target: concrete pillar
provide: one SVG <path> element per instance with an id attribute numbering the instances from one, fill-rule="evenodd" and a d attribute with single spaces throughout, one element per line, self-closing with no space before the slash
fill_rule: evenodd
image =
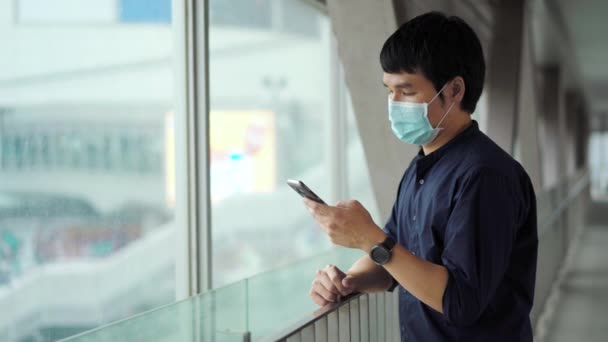
<path id="1" fill-rule="evenodd" d="M 535 188 L 538 192 L 542 188 L 541 159 L 538 135 L 538 110 L 536 88 L 534 76 L 534 69 L 535 67 L 532 52 L 532 41 L 529 28 L 530 23 L 529 18 L 530 14 L 527 10 L 523 22 L 523 32 L 521 54 L 521 71 L 519 79 L 518 111 L 518 117 L 516 129 L 516 136 L 518 140 L 519 149 L 519 160 L 526 170 Z"/>
<path id="2" fill-rule="evenodd" d="M 399 141 L 392 132 L 388 118 L 386 101 L 387 93 L 382 86 L 382 71 L 379 61 L 379 53 L 384 42 L 397 28 L 392 0 L 327 0 L 328 11 L 337 40 L 338 54 L 344 67 L 346 83 L 351 93 L 353 107 L 367 162 L 374 192 L 382 220 L 386 220 L 390 214 L 401 176 L 418 150 L 416 146 L 407 145 Z"/>
<path id="3" fill-rule="evenodd" d="M 579 125 L 577 126 L 576 141 L 576 168 L 580 169 L 588 167 L 587 165 L 588 153 L 588 147 L 590 132 L 590 118 L 584 101 L 581 101 L 578 111 L 579 121 Z"/>
<path id="4" fill-rule="evenodd" d="M 557 110 L 558 130 L 559 134 L 558 139 L 560 144 L 559 155 L 559 166 L 558 181 L 561 185 L 566 181 L 568 174 L 568 165 L 567 161 L 568 157 L 568 132 L 567 109 L 567 99 L 566 76 L 564 70 L 560 69 L 557 95 L 556 99 L 558 107 Z"/>
<path id="5" fill-rule="evenodd" d="M 502 0 L 496 2 L 493 7 L 494 17 L 494 27 L 488 56 L 486 89 L 488 97 L 487 134 L 500 146 L 507 152 L 512 154 L 517 124 L 518 100 L 520 83 L 520 68 L 522 52 L 522 33 L 525 0 L 516 0 L 510 1 Z"/>
<path id="6" fill-rule="evenodd" d="M 589 118 L 586 114 L 584 98 L 580 90 L 576 89 L 568 92 L 566 96 L 566 116 L 567 126 L 568 142 L 567 166 L 568 176 L 573 175 L 581 169 L 586 167 L 585 161 L 586 159 L 586 132 Z"/>
<path id="7" fill-rule="evenodd" d="M 549 67 L 543 67 L 540 71 L 540 80 L 539 85 L 541 106 L 539 125 L 539 135 L 541 150 L 543 188 L 548 189 L 558 184 L 562 175 L 563 164 L 561 151 L 562 147 L 560 121 L 560 81 L 560 71 L 558 66 L 551 66 Z"/>

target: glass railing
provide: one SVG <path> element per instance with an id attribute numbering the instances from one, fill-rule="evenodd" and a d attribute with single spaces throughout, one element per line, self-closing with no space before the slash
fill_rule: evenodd
<path id="1" fill-rule="evenodd" d="M 69 338 L 63 341 L 79 342 L 90 341 L 248 341 L 259 341 L 274 335 L 297 322 L 318 308 L 307 295 L 316 270 L 332 263 L 342 269 L 348 269 L 363 253 L 359 251 L 341 248 L 336 248 L 312 258 L 246 279 L 242 281 L 125 319 Z"/>

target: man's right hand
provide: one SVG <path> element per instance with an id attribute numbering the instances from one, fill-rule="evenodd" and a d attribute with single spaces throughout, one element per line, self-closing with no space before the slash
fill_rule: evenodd
<path id="1" fill-rule="evenodd" d="M 347 275 L 334 265 L 327 265 L 326 267 L 316 272 L 315 280 L 313 280 L 311 289 L 309 293 L 314 303 L 322 307 L 330 303 L 334 303 L 338 301 L 342 298 L 356 291 L 356 289 L 354 285 L 353 276 Z"/>

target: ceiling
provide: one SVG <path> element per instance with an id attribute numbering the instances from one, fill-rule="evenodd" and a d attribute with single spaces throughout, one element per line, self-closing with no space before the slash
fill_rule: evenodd
<path id="1" fill-rule="evenodd" d="M 582 84 L 585 90 L 592 114 L 608 115 L 608 0 L 544 0 L 548 3 L 553 1 L 559 12 L 560 19 L 565 27 L 572 47 L 574 60 L 578 66 L 579 73 Z"/>

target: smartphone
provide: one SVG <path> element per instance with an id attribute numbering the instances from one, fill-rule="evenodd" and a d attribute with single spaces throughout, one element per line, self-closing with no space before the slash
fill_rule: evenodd
<path id="1" fill-rule="evenodd" d="M 303 197 L 307 198 L 321 204 L 327 204 L 309 188 L 305 185 L 302 181 L 289 179 L 288 181 L 287 179 L 287 184 L 299 194 Z"/>

